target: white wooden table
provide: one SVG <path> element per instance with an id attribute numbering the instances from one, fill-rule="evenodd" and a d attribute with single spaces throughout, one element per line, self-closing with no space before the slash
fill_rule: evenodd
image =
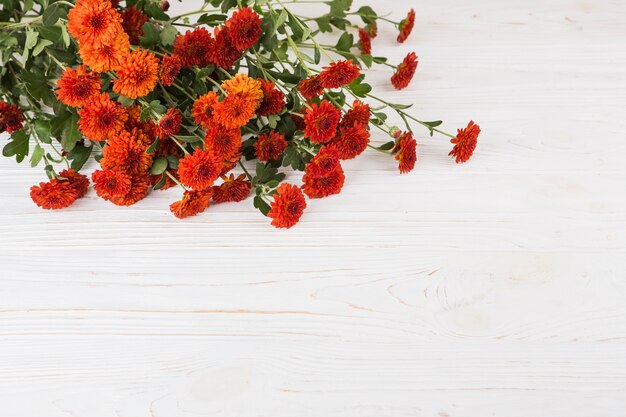
<path id="1" fill-rule="evenodd" d="M 371 4 L 399 19 L 412 2 L 418 15 L 415 32 L 407 45 L 395 46 L 393 29 L 383 27 L 374 47 L 397 61 L 414 48 L 422 61 L 414 84 L 399 95 L 385 81 L 390 74 L 382 68 L 369 74 L 382 96 L 415 104 L 414 112 L 426 119 L 444 118 L 450 131 L 474 118 L 484 129 L 475 158 L 465 166 L 455 166 L 446 155 L 451 145 L 442 138 L 430 139 L 419 129 L 419 162 L 414 174 L 398 176 L 394 162 L 374 152 L 346 165 L 347 181 L 341 196 L 312 201 L 300 225 L 288 231 L 277 231 L 248 203 L 213 206 L 205 215 L 179 222 L 166 209 L 179 191 L 159 192 L 129 209 L 119 208 L 97 199 L 93 192 L 70 209 L 52 214 L 36 208 L 28 196 L 28 187 L 44 178 L 42 172 L 3 158 L 0 162 L 0 412 L 3 417 L 191 417 L 202 416 L 287 417 L 530 416 L 595 417 L 626 416 L 626 209 L 624 155 L 626 151 L 626 3 L 622 0 L 480 1 L 392 2 L 369 0 Z"/>

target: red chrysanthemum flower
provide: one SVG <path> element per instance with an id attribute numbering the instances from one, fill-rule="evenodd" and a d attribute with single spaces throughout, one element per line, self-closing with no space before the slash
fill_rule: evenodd
<path id="1" fill-rule="evenodd" d="M 0 101 L 0 133 L 4 133 L 5 131 L 8 133 L 12 133 L 19 130 L 23 128 L 23 123 L 24 119 L 22 110 L 16 105 L 11 105 L 5 102 Z"/>
<path id="2" fill-rule="evenodd" d="M 273 199 L 268 216 L 273 219 L 271 224 L 278 228 L 290 228 L 296 224 L 301 217 L 306 206 L 306 201 L 300 188 L 292 184 L 284 183 L 277 188 L 277 193 L 273 195 Z"/>
<path id="3" fill-rule="evenodd" d="M 153 155 L 146 152 L 147 148 L 146 144 L 139 142 L 131 132 L 124 131 L 115 137 L 109 140 L 103 150 L 103 156 L 100 162 L 102 169 L 123 171 L 132 174 L 137 174 L 148 171 L 152 165 Z"/>
<path id="4" fill-rule="evenodd" d="M 94 96 L 85 104 L 84 108 L 78 111 L 80 118 L 78 122 L 79 128 L 82 134 L 89 140 L 101 141 L 114 136 L 124 129 L 124 125 L 128 118 L 127 110 L 118 103 L 112 101 L 106 93 L 102 93 Z"/>
<path id="5" fill-rule="evenodd" d="M 339 163 L 335 169 L 325 176 L 314 176 L 307 173 L 303 176 L 303 182 L 304 184 L 302 188 L 305 194 L 310 198 L 321 198 L 340 193 L 345 181 L 344 171 Z"/>
<path id="6" fill-rule="evenodd" d="M 235 48 L 228 35 L 229 30 L 225 27 L 216 27 L 214 30 L 214 38 L 213 47 L 210 49 L 209 56 L 210 61 L 219 67 L 227 70 L 230 69 L 233 65 L 241 56 L 240 52 Z"/>
<path id="7" fill-rule="evenodd" d="M 166 86 L 171 86 L 180 72 L 182 65 L 181 58 L 176 55 L 171 55 L 165 54 L 162 59 L 160 73 L 160 79 L 162 84 Z"/>
<path id="8" fill-rule="evenodd" d="M 37 186 L 32 186 L 30 190 L 30 197 L 36 205 L 44 209 L 60 209 L 68 207 L 75 202 L 78 197 L 78 190 L 68 181 L 62 181 L 55 179 L 53 179 L 48 182 L 42 182 Z"/>
<path id="9" fill-rule="evenodd" d="M 397 38 L 398 42 L 402 43 L 408 38 L 412 31 L 414 26 L 416 16 L 415 12 L 412 8 L 405 19 L 401 21 L 399 26 L 400 32 Z"/>
<path id="10" fill-rule="evenodd" d="M 303 80 L 298 84 L 298 88 L 303 97 L 307 100 L 311 100 L 320 96 L 324 92 L 324 88 L 322 85 L 321 80 L 319 76 L 312 76 Z"/>
<path id="11" fill-rule="evenodd" d="M 216 203 L 233 202 L 239 202 L 244 200 L 249 196 L 251 189 L 251 183 L 245 174 L 242 174 L 235 178 L 234 174 L 230 174 L 229 177 L 222 176 L 223 183 L 213 187 L 213 199 Z"/>
<path id="12" fill-rule="evenodd" d="M 326 146 L 324 146 L 311 160 L 305 167 L 305 173 L 312 177 L 319 177 L 326 176 L 333 172 L 340 164 L 336 151 Z"/>
<path id="13" fill-rule="evenodd" d="M 194 216 L 205 211 L 210 204 L 213 191 L 210 187 L 204 190 L 197 190 L 185 191 L 181 200 L 175 202 L 170 205 L 170 210 L 177 218 L 182 219 L 187 217 Z"/>
<path id="14" fill-rule="evenodd" d="M 304 117 L 304 121 L 306 126 L 304 131 L 305 137 L 309 138 L 312 142 L 319 143 L 326 143 L 334 138 L 341 114 L 340 110 L 334 107 L 330 102 L 324 100 L 318 105 L 313 103 L 310 109 L 307 109 Z"/>
<path id="15" fill-rule="evenodd" d="M 220 176 L 225 175 L 233 169 L 237 164 L 240 160 L 242 156 L 242 148 L 240 148 L 237 152 L 227 158 L 224 159 L 222 163 L 221 171 L 220 172 Z"/>
<path id="16" fill-rule="evenodd" d="M 371 39 L 369 34 L 367 30 L 361 28 L 358 30 L 359 42 L 359 48 L 362 54 L 371 54 Z"/>
<path id="17" fill-rule="evenodd" d="M 414 52 L 410 52 L 404 59 L 402 63 L 398 66 L 396 71 L 391 78 L 391 81 L 395 88 L 400 90 L 407 87 L 413 78 L 417 68 L 418 64 L 418 60 L 417 56 Z"/>
<path id="18" fill-rule="evenodd" d="M 275 160 L 279 158 L 288 146 L 288 143 L 283 135 L 275 131 L 270 131 L 268 134 L 260 135 L 257 141 L 254 145 L 255 153 L 256 157 L 261 161 Z"/>
<path id="19" fill-rule="evenodd" d="M 275 83 L 261 79 L 261 85 L 263 93 L 263 98 L 256 114 L 264 116 L 279 114 L 285 106 L 285 97 L 283 93 L 276 88 Z"/>
<path id="20" fill-rule="evenodd" d="M 89 186 L 89 180 L 85 175 L 78 173 L 72 169 L 65 169 L 59 173 L 59 176 L 66 179 L 69 183 L 77 192 L 77 198 L 81 198 L 85 196 L 88 190 Z"/>
<path id="21" fill-rule="evenodd" d="M 352 159 L 361 154 L 366 149 L 369 142 L 370 133 L 361 123 L 356 123 L 352 126 L 348 127 L 342 127 L 339 134 L 337 136 L 329 145 L 330 148 L 335 151 L 338 157 L 343 160 Z"/>
<path id="22" fill-rule="evenodd" d="M 306 127 L 306 125 L 304 121 L 304 118 L 298 115 L 291 113 L 289 115 L 295 125 L 297 130 L 303 131 Z M 306 108 L 302 108 L 297 111 L 297 113 L 302 114 L 306 112 Z"/>
<path id="23" fill-rule="evenodd" d="M 118 67 L 130 52 L 129 36 L 121 29 L 113 39 L 103 42 L 95 44 L 89 43 L 80 44 L 79 53 L 82 60 L 88 67 L 97 72 L 106 72 L 114 69 Z"/>
<path id="24" fill-rule="evenodd" d="M 93 172 L 91 177 L 94 184 L 94 188 L 98 196 L 107 201 L 113 198 L 121 198 L 130 192 L 131 188 L 131 175 L 128 174 L 122 171 L 102 170 L 97 170 Z"/>
<path id="25" fill-rule="evenodd" d="M 262 31 L 261 24 L 261 17 L 249 7 L 239 9 L 233 13 L 232 17 L 225 22 L 225 25 L 228 29 L 228 37 L 238 51 L 242 52 L 254 46 L 258 41 Z"/>
<path id="26" fill-rule="evenodd" d="M 109 1 L 93 0 L 80 0 L 69 10 L 67 29 L 80 43 L 96 44 L 113 40 L 118 32 L 122 30 L 121 24 L 122 19 L 119 13 L 114 9 Z"/>
<path id="27" fill-rule="evenodd" d="M 118 77 L 114 82 L 113 91 L 132 99 L 143 97 L 150 93 L 156 86 L 159 76 L 159 61 L 154 54 L 148 52 L 147 50 L 137 49 L 127 56 L 122 62 L 116 70 Z"/>
<path id="28" fill-rule="evenodd" d="M 59 100 L 66 105 L 73 107 L 81 107 L 92 97 L 100 92 L 102 84 L 98 73 L 88 72 L 85 65 L 81 65 L 75 70 L 69 67 L 65 69 L 62 76 L 57 82 L 58 89 L 55 92 Z"/>
<path id="29" fill-rule="evenodd" d="M 124 195 L 111 197 L 110 201 L 114 204 L 120 206 L 130 206 L 143 199 L 148 193 L 151 186 L 151 176 L 147 173 L 142 173 L 138 174 L 130 175 L 130 190 Z"/>
<path id="30" fill-rule="evenodd" d="M 193 154 L 188 154 L 179 161 L 178 173 L 181 183 L 188 187 L 198 190 L 202 190 L 212 186 L 215 180 L 219 177 L 222 167 L 222 162 L 212 151 L 196 148 Z"/>
<path id="31" fill-rule="evenodd" d="M 214 105 L 213 110 L 213 116 L 215 121 L 227 129 L 239 128 L 247 124 L 250 120 L 254 116 L 259 103 L 247 94 L 241 93 L 229 95 L 222 101 Z"/>
<path id="32" fill-rule="evenodd" d="M 219 97 L 216 92 L 211 91 L 204 95 L 199 97 L 194 103 L 191 113 L 194 118 L 195 122 L 200 125 L 204 128 L 208 128 L 214 124 L 213 116 L 214 106 L 219 102 Z"/>
<path id="33" fill-rule="evenodd" d="M 454 144 L 452 151 L 450 151 L 449 156 L 453 156 L 457 163 L 463 163 L 468 161 L 472 155 L 476 147 L 478 137 L 481 131 L 480 127 L 472 121 L 470 121 L 465 129 L 457 129 L 457 136 L 451 139 L 450 142 Z"/>
<path id="34" fill-rule="evenodd" d="M 143 26 L 149 19 L 147 15 L 140 10 L 138 10 L 133 4 L 133 6 L 123 11 L 121 15 L 122 19 L 122 26 L 124 30 L 129 36 L 130 43 L 134 45 L 138 45 L 140 41 L 140 37 L 144 35 Z"/>
<path id="35" fill-rule="evenodd" d="M 416 150 L 417 144 L 413 137 L 413 133 L 411 131 L 407 132 L 403 132 L 397 141 L 396 144 L 392 150 L 392 154 L 395 155 L 395 159 L 399 162 L 399 170 L 401 174 L 407 173 L 413 170 L 417 160 Z"/>
<path id="36" fill-rule="evenodd" d="M 350 83 L 360 75 L 360 69 L 357 65 L 353 64 L 352 60 L 346 60 L 342 61 L 334 62 L 323 68 L 323 71 L 319 74 L 319 78 L 323 87 L 329 89 L 334 88 L 338 88 Z"/>
<path id="37" fill-rule="evenodd" d="M 340 126 L 343 127 L 351 127 L 358 123 L 362 125 L 367 128 L 369 126 L 370 114 L 370 106 L 367 104 L 359 100 L 355 100 L 353 103 L 352 108 L 345 113 L 341 121 Z"/>
<path id="38" fill-rule="evenodd" d="M 199 27 L 182 35 L 178 35 L 173 46 L 173 53 L 180 58 L 183 67 L 190 67 L 194 66 L 203 67 L 210 64 L 210 53 L 214 45 L 214 41 L 211 35 L 205 28 Z"/>
<path id="39" fill-rule="evenodd" d="M 224 160 L 231 159 L 236 154 L 237 154 L 242 144 L 242 137 L 240 128 L 230 129 L 226 129 L 218 125 L 214 124 L 207 130 L 204 143 L 204 148 L 212 150 L 217 157 Z"/>
<path id="40" fill-rule="evenodd" d="M 170 108 L 166 113 L 159 121 L 156 125 L 154 130 L 154 134 L 160 139 L 164 139 L 171 136 L 176 135 L 179 133 L 183 118 L 183 117 L 179 109 L 174 108 Z"/>

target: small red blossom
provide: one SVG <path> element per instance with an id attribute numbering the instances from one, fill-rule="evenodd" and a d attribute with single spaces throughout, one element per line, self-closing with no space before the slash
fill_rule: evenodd
<path id="1" fill-rule="evenodd" d="M 257 112 L 258 115 L 265 116 L 279 114 L 285 106 L 285 97 L 283 93 L 276 88 L 275 83 L 261 79 L 261 86 L 263 93 L 263 98 Z"/>
<path id="2" fill-rule="evenodd" d="M 341 121 L 340 126 L 343 127 L 351 127 L 358 123 L 366 127 L 369 127 L 369 123 L 371 111 L 369 105 L 359 100 L 355 100 L 352 105 L 352 108 L 345 113 Z"/>
<path id="3" fill-rule="evenodd" d="M 77 172 L 70 168 L 59 172 L 59 177 L 63 178 L 68 181 L 71 186 L 77 191 L 77 198 L 81 198 L 85 196 L 88 190 L 89 186 L 89 179 L 84 175 Z"/>
<path id="4" fill-rule="evenodd" d="M 215 105 L 219 102 L 219 97 L 216 92 L 211 91 L 206 94 L 198 98 L 194 103 L 191 114 L 194 118 L 195 122 L 205 128 L 209 128 L 214 123 L 213 118 L 213 113 Z"/>
<path id="5" fill-rule="evenodd" d="M 238 51 L 242 52 L 252 47 L 257 43 L 262 31 L 261 24 L 261 17 L 249 7 L 239 9 L 233 13 L 232 17 L 225 22 L 225 25 L 228 29 L 228 37 Z"/>
<path id="6" fill-rule="evenodd" d="M 340 162 L 335 151 L 325 145 L 311 160 L 306 166 L 305 169 L 306 174 L 312 177 L 320 177 L 328 175 L 340 166 Z"/>
<path id="7" fill-rule="evenodd" d="M 42 182 L 38 185 L 32 186 L 30 190 L 30 194 L 31 198 L 36 205 L 44 209 L 53 210 L 65 208 L 73 204 L 78 197 L 78 190 L 68 181 L 62 181 L 57 179 L 53 179 L 48 182 Z"/>
<path id="8" fill-rule="evenodd" d="M 305 127 L 304 133 L 307 138 L 316 143 L 326 143 L 334 138 L 341 114 L 340 110 L 334 107 L 330 102 L 324 100 L 318 105 L 313 103 L 310 109 L 307 109 L 304 117 Z"/>
<path id="9" fill-rule="evenodd" d="M 242 139 L 241 130 L 238 128 L 230 129 L 226 129 L 216 124 L 214 124 L 207 130 L 204 143 L 204 148 L 212 150 L 215 155 L 223 160 L 229 160 L 235 156 L 240 150 L 242 143 Z"/>
<path id="10" fill-rule="evenodd" d="M 415 23 L 415 19 L 416 15 L 414 10 L 412 8 L 408 13 L 406 18 L 401 21 L 399 26 L 400 32 L 396 40 L 400 43 L 402 43 L 408 38 L 412 31 Z"/>
<path id="11" fill-rule="evenodd" d="M 399 170 L 401 174 L 407 173 L 413 170 L 417 160 L 416 150 L 417 144 L 413 137 L 413 133 L 411 131 L 407 132 L 403 132 L 392 150 L 392 154 L 399 163 Z"/>
<path id="12" fill-rule="evenodd" d="M 219 177 L 222 166 L 222 162 L 212 151 L 196 148 L 193 154 L 188 154 L 179 161 L 178 173 L 181 183 L 186 186 L 198 190 L 202 190 L 211 187 L 216 179 Z"/>
<path id="13" fill-rule="evenodd" d="M 0 133 L 4 133 L 5 131 L 8 133 L 12 133 L 19 130 L 23 128 L 23 123 L 24 119 L 22 110 L 16 105 L 11 105 L 5 102 L 0 101 Z"/>
<path id="14" fill-rule="evenodd" d="M 314 176 L 308 173 L 303 176 L 303 182 L 304 184 L 302 188 L 305 194 L 310 198 L 321 198 L 340 193 L 345 181 L 344 171 L 339 163 L 336 168 L 331 172 L 323 176 Z"/>
<path id="15" fill-rule="evenodd" d="M 101 93 L 88 100 L 83 109 L 77 111 L 80 117 L 78 123 L 80 132 L 89 140 L 102 141 L 108 138 L 112 138 L 124 129 L 124 125 L 128 118 L 128 113 L 126 109 L 118 103 L 112 101 L 107 93 Z"/>
<path id="16" fill-rule="evenodd" d="M 143 26 L 148 20 L 148 16 L 134 6 L 128 8 L 121 13 L 122 21 L 122 26 L 125 32 L 128 34 L 130 43 L 134 45 L 139 45 L 140 37 L 144 35 Z"/>
<path id="17" fill-rule="evenodd" d="M 229 30 L 225 27 L 216 27 L 214 30 L 214 37 L 215 39 L 212 43 L 213 47 L 210 49 L 209 56 L 210 61 L 219 67 L 227 70 L 231 68 L 236 61 L 241 57 L 241 53 L 235 48 L 229 37 Z"/>
<path id="18" fill-rule="evenodd" d="M 239 202 L 244 200 L 249 196 L 251 189 L 251 183 L 243 173 L 236 178 L 233 173 L 227 177 L 222 175 L 223 183 L 213 187 L 213 199 L 216 203 L 233 202 Z"/>
<path id="19" fill-rule="evenodd" d="M 267 134 L 261 135 L 254 145 L 256 157 L 261 161 L 277 160 L 287 147 L 288 143 L 283 135 L 275 131 L 271 131 Z"/>
<path id="20" fill-rule="evenodd" d="M 159 121 L 155 127 L 154 133 L 158 138 L 163 139 L 175 135 L 179 133 L 183 118 L 180 110 L 174 108 L 170 108 L 166 113 Z"/>
<path id="21" fill-rule="evenodd" d="M 214 191 L 210 188 L 203 190 L 197 190 L 185 191 L 181 200 L 175 202 L 170 205 L 170 210 L 177 218 L 181 219 L 199 214 L 205 211 L 210 204 L 211 198 Z"/>
<path id="22" fill-rule="evenodd" d="M 454 144 L 452 151 L 450 151 L 449 156 L 453 156 L 457 163 L 466 163 L 471 157 L 476 147 L 478 137 L 481 131 L 480 127 L 472 121 L 470 121 L 465 129 L 457 129 L 457 136 L 451 139 L 450 142 Z"/>
<path id="23" fill-rule="evenodd" d="M 350 83 L 360 75 L 360 68 L 351 61 L 353 60 L 346 60 L 331 63 L 331 64 L 323 68 L 323 70 L 319 75 L 322 86 L 329 89 L 338 88 Z"/>
<path id="24" fill-rule="evenodd" d="M 199 27 L 191 31 L 188 31 L 184 34 L 178 35 L 174 43 L 173 53 L 180 58 L 182 67 L 190 67 L 194 66 L 203 67 L 211 64 L 210 55 L 214 41 L 210 33 L 204 27 Z"/>
<path id="25" fill-rule="evenodd" d="M 352 159 L 361 154 L 368 146 L 370 137 L 370 133 L 361 123 L 356 123 L 349 127 L 344 127 L 340 128 L 340 132 L 334 140 L 328 146 L 334 151 L 335 151 L 338 157 L 343 160 Z"/>
<path id="26" fill-rule="evenodd" d="M 109 200 L 114 204 L 120 206 L 129 206 L 134 204 L 146 197 L 151 187 L 151 176 L 147 173 L 138 173 L 130 176 L 130 189 L 126 194 L 119 196 L 114 196 Z"/>
<path id="27" fill-rule="evenodd" d="M 97 170 L 92 173 L 92 179 L 96 193 L 100 197 L 105 200 L 109 200 L 113 198 L 120 198 L 128 194 L 131 189 L 131 175 L 121 171 L 105 170 Z"/>
<path id="28" fill-rule="evenodd" d="M 362 54 L 371 54 L 371 39 L 369 34 L 367 30 L 361 28 L 358 30 L 359 42 L 359 48 Z"/>
<path id="29" fill-rule="evenodd" d="M 410 52 L 404 59 L 402 63 L 398 66 L 396 71 L 391 78 L 391 82 L 396 89 L 403 89 L 407 87 L 413 78 L 417 68 L 418 64 L 418 60 L 417 56 L 414 52 Z"/>
<path id="30" fill-rule="evenodd" d="M 321 80 L 319 76 L 312 76 L 308 78 L 303 80 L 298 84 L 298 88 L 303 97 L 307 100 L 311 100 L 320 96 L 324 92 L 324 88 L 322 85 Z"/>
<path id="31" fill-rule="evenodd" d="M 277 193 L 272 196 L 274 200 L 270 203 L 271 208 L 267 216 L 273 219 L 271 224 L 278 228 L 290 228 L 296 224 L 300 219 L 306 206 L 306 201 L 300 188 L 292 184 L 284 183 L 277 188 Z"/>
<path id="32" fill-rule="evenodd" d="M 162 84 L 166 86 L 171 86 L 180 72 L 182 66 L 182 62 L 180 57 L 176 55 L 171 55 L 165 54 L 162 59 L 160 71 L 160 79 Z"/>
<path id="33" fill-rule="evenodd" d="M 86 65 L 81 65 L 75 70 L 69 67 L 65 69 L 62 76 L 57 82 L 58 89 L 55 92 L 59 100 L 66 105 L 73 107 L 81 107 L 92 97 L 100 93 L 102 85 L 99 73 L 87 71 Z"/>

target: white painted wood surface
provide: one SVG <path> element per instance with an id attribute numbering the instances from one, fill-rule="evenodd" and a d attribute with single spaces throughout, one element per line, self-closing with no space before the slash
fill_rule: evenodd
<path id="1" fill-rule="evenodd" d="M 451 146 L 443 139 L 430 139 L 419 130 L 419 162 L 414 174 L 398 176 L 394 162 L 374 152 L 346 165 L 347 181 L 342 195 L 312 202 L 301 223 L 290 231 L 277 231 L 248 204 L 214 206 L 202 216 L 181 223 L 166 210 L 178 191 L 158 192 L 128 210 L 97 200 L 93 192 L 70 209 L 54 213 L 38 210 L 28 198 L 28 186 L 43 179 L 43 173 L 2 158 L 0 165 L 0 412 L 3 417 L 187 417 L 206 416 L 283 417 L 534 416 L 595 417 L 626 416 L 626 197 L 624 193 L 626 140 L 626 1 L 576 0 L 389 2 L 370 0 L 380 11 L 393 8 L 393 18 L 413 4 L 419 17 L 410 44 L 395 47 L 391 28 L 383 28 L 373 47 L 397 60 L 414 48 L 422 58 L 417 79 L 401 96 L 388 87 L 385 69 L 369 73 L 382 96 L 415 103 L 414 112 L 426 119 L 444 118 L 450 131 L 473 118 L 484 128 L 474 160 L 457 167 L 445 156 Z"/>

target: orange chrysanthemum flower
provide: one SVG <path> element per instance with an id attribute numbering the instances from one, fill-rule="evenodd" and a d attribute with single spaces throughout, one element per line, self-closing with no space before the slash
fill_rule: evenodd
<path id="1" fill-rule="evenodd" d="M 103 156 L 100 162 L 103 169 L 108 170 L 115 170 L 127 172 L 129 174 L 137 174 L 148 171 L 152 165 L 153 155 L 146 152 L 148 146 L 136 140 L 132 133 L 124 131 L 117 136 L 109 140 L 103 150 Z"/>
<path id="2" fill-rule="evenodd" d="M 216 27 L 214 30 L 214 36 L 215 40 L 212 47 L 209 52 L 209 57 L 210 61 L 219 67 L 227 70 L 231 68 L 233 65 L 241 56 L 240 52 L 235 48 L 228 35 L 229 30 L 225 27 Z"/>
<path id="3" fill-rule="evenodd" d="M 352 159 L 361 154 L 366 149 L 369 142 L 370 133 L 361 123 L 355 123 L 354 125 L 346 128 L 342 127 L 339 134 L 337 136 L 330 144 L 330 148 L 334 150 L 339 158 L 343 160 Z"/>
<path id="4" fill-rule="evenodd" d="M 283 93 L 276 88 L 275 83 L 261 79 L 261 85 L 263 93 L 263 99 L 257 111 L 258 115 L 266 116 L 270 115 L 279 114 L 285 106 L 285 97 Z"/>
<path id="5" fill-rule="evenodd" d="M 176 55 L 171 56 L 167 54 L 165 54 L 162 59 L 160 73 L 160 79 L 162 84 L 166 86 L 171 86 L 180 72 L 182 65 L 181 58 Z"/>
<path id="6" fill-rule="evenodd" d="M 180 58 L 183 67 L 190 67 L 194 66 L 203 67 L 210 64 L 210 52 L 213 48 L 215 43 L 210 33 L 205 28 L 199 27 L 182 35 L 178 35 L 173 46 L 173 53 Z"/>
<path id="7" fill-rule="evenodd" d="M 259 102 L 245 94 L 238 93 L 229 95 L 221 102 L 215 104 L 213 112 L 214 119 L 221 125 L 228 129 L 239 128 L 247 124 L 251 118 L 255 116 L 255 112 L 259 104 Z"/>
<path id="8" fill-rule="evenodd" d="M 304 175 L 302 180 L 304 184 L 302 188 L 305 194 L 310 198 L 321 198 L 340 193 L 345 181 L 345 177 L 344 172 L 340 164 L 331 172 L 324 176 L 314 176 L 308 173 Z"/>
<path id="9" fill-rule="evenodd" d="M 401 174 L 407 173 L 413 170 L 417 160 L 416 150 L 417 144 L 413 137 L 413 133 L 410 131 L 402 133 L 392 150 L 392 154 L 395 155 L 395 159 L 399 162 L 399 170 Z"/>
<path id="10" fill-rule="evenodd" d="M 204 128 L 208 128 L 214 123 L 213 116 L 214 107 L 219 102 L 219 96 L 215 92 L 211 91 L 204 95 L 199 97 L 194 103 L 192 110 L 192 116 L 194 117 L 195 123 L 200 125 Z"/>
<path id="11" fill-rule="evenodd" d="M 258 41 L 262 31 L 261 24 L 261 17 L 249 7 L 239 9 L 233 13 L 232 17 L 225 22 L 225 25 L 228 29 L 228 37 L 238 51 L 242 52 L 254 46 Z"/>
<path id="12" fill-rule="evenodd" d="M 122 24 L 123 30 L 128 34 L 131 45 L 139 45 L 140 37 L 144 35 L 143 26 L 149 19 L 147 15 L 133 5 L 122 12 L 121 16 L 122 18 Z"/>
<path id="13" fill-rule="evenodd" d="M 174 108 L 170 108 L 166 113 L 159 121 L 156 125 L 154 132 L 155 136 L 161 139 L 164 139 L 179 133 L 183 118 L 183 117 L 179 109 Z"/>
<path id="14" fill-rule="evenodd" d="M 235 178 L 236 177 L 232 174 L 228 177 L 222 176 L 223 183 L 217 186 L 213 186 L 213 199 L 216 203 L 233 202 L 239 202 L 244 200 L 249 196 L 251 189 L 251 183 L 245 174 L 242 174 Z"/>
<path id="15" fill-rule="evenodd" d="M 5 131 L 8 133 L 12 133 L 19 130 L 23 128 L 23 122 L 24 120 L 23 113 L 19 106 L 15 105 L 11 105 L 6 102 L 0 101 L 0 133 L 4 133 Z"/>
<path id="16" fill-rule="evenodd" d="M 77 192 L 77 198 L 81 198 L 85 196 L 88 190 L 89 186 L 89 182 L 88 178 L 84 175 L 77 172 L 72 169 L 65 169 L 59 173 L 59 177 L 66 179 L 69 183 Z"/>
<path id="17" fill-rule="evenodd" d="M 369 125 L 370 115 L 370 106 L 366 104 L 359 100 L 355 100 L 353 103 L 352 108 L 345 113 L 341 121 L 340 126 L 343 127 L 351 127 L 358 123 L 366 127 L 370 126 Z"/>
<path id="18" fill-rule="evenodd" d="M 220 176 L 225 175 L 231 171 L 237 164 L 240 160 L 242 156 L 242 148 L 240 148 L 237 152 L 227 158 L 223 159 L 222 167 L 220 172 Z"/>
<path id="19" fill-rule="evenodd" d="M 229 95 L 234 94 L 238 94 L 249 97 L 260 105 L 264 95 L 263 92 L 261 82 L 252 78 L 245 74 L 239 73 L 232 78 L 223 82 L 221 86 L 224 91 Z"/>
<path id="20" fill-rule="evenodd" d="M 271 202 L 271 208 L 267 216 L 273 219 L 271 224 L 278 228 L 290 228 L 296 224 L 300 219 L 306 206 L 306 202 L 301 189 L 292 184 L 284 183 L 277 188 L 277 193 L 273 195 L 274 201 Z"/>
<path id="21" fill-rule="evenodd" d="M 69 67 L 64 70 L 62 77 L 57 82 L 58 89 L 55 92 L 59 100 L 66 105 L 73 107 L 82 107 L 90 98 L 99 93 L 102 85 L 99 74 L 92 72 L 88 72 L 85 65 L 81 65 L 75 70 Z"/>
<path id="22" fill-rule="evenodd" d="M 401 21 L 399 26 L 400 32 L 397 38 L 398 43 L 402 43 L 408 38 L 412 31 L 414 26 L 416 16 L 415 12 L 412 8 L 407 15 L 407 17 Z"/>
<path id="23" fill-rule="evenodd" d="M 350 83 L 360 75 L 360 69 L 357 65 L 353 64 L 352 60 L 346 60 L 342 61 L 334 62 L 323 68 L 323 71 L 319 74 L 319 78 L 323 87 L 329 89 L 334 88 L 338 88 Z"/>
<path id="24" fill-rule="evenodd" d="M 155 55 L 145 50 L 137 49 L 126 57 L 117 69 L 118 79 L 114 80 L 113 90 L 117 93 L 133 99 L 145 96 L 153 90 L 156 85 L 158 80 L 159 62 Z"/>
<path id="25" fill-rule="evenodd" d="M 310 109 L 307 109 L 304 117 L 304 121 L 306 126 L 304 131 L 305 137 L 309 138 L 312 142 L 319 143 L 326 143 L 334 138 L 340 117 L 340 110 L 334 107 L 330 102 L 324 100 L 318 105 L 313 103 Z"/>
<path id="26" fill-rule="evenodd" d="M 362 54 L 371 54 L 371 39 L 369 34 L 367 30 L 361 28 L 358 30 L 359 42 L 359 48 Z"/>
<path id="27" fill-rule="evenodd" d="M 79 53 L 81 58 L 84 63 L 94 71 L 99 72 L 106 72 L 117 68 L 130 52 L 130 45 L 128 36 L 124 31 L 120 30 L 113 39 L 100 43 L 95 44 L 89 43 L 80 44 Z"/>
<path id="28" fill-rule="evenodd" d="M 242 144 L 242 137 L 240 128 L 230 129 L 225 129 L 218 125 L 214 124 L 207 130 L 204 143 L 204 148 L 212 150 L 217 157 L 226 160 L 231 158 L 236 154 L 237 154 Z"/>
<path id="29" fill-rule="evenodd" d="M 414 52 L 410 52 L 404 59 L 402 63 L 398 66 L 396 71 L 391 78 L 391 81 L 394 87 L 399 90 L 407 87 L 413 78 L 417 68 L 418 64 L 418 60 L 417 56 Z"/>
<path id="30" fill-rule="evenodd" d="M 312 177 L 320 177 L 327 176 L 340 166 L 340 162 L 335 151 L 327 146 L 323 146 L 320 150 L 311 160 L 306 166 L 305 169 L 306 174 Z"/>
<path id="31" fill-rule="evenodd" d="M 75 202 L 78 197 L 78 190 L 68 181 L 62 181 L 55 179 L 53 179 L 48 182 L 42 182 L 37 186 L 32 186 L 30 190 L 30 197 L 36 205 L 44 209 L 60 209 L 68 207 Z"/>
<path id="32" fill-rule="evenodd" d="M 198 190 L 185 191 L 181 200 L 175 202 L 170 205 L 170 210 L 177 218 L 181 219 L 199 214 L 206 210 L 210 203 L 213 192 L 212 188 L 206 188 L 208 189 L 197 191 Z"/>
<path id="33" fill-rule="evenodd" d="M 84 136 L 89 140 L 102 141 L 114 136 L 124 129 L 124 125 L 128 118 L 128 114 L 125 108 L 118 103 L 112 101 L 106 93 L 102 93 L 94 96 L 85 104 L 84 108 L 78 111 L 80 118 L 78 122 L 79 129 Z"/>
<path id="34" fill-rule="evenodd" d="M 107 201 L 114 198 L 121 198 L 130 192 L 131 188 L 131 175 L 128 174 L 122 171 L 102 170 L 97 170 L 93 172 L 91 177 L 94 184 L 94 188 L 98 196 Z"/>
<path id="35" fill-rule="evenodd" d="M 110 200 L 113 204 L 120 206 L 130 206 L 143 199 L 148 193 L 151 186 L 151 176 L 147 173 L 142 173 L 138 174 L 130 175 L 130 190 L 125 195 L 112 197 Z"/>
<path id="36" fill-rule="evenodd" d="M 261 161 L 277 160 L 287 148 L 288 144 L 285 138 L 281 133 L 274 131 L 270 131 L 268 134 L 260 135 L 257 141 L 254 145 L 255 153 L 256 157 Z"/>
<path id="37" fill-rule="evenodd" d="M 197 148 L 193 154 L 188 154 L 179 161 L 178 173 L 181 183 L 188 187 L 198 190 L 202 190 L 212 186 L 215 180 L 219 177 L 222 167 L 222 161 L 210 150 L 204 150 Z"/>
<path id="38" fill-rule="evenodd" d="M 457 163 L 463 163 L 468 161 L 473 154 L 477 144 L 477 140 L 481 130 L 479 126 L 472 121 L 470 121 L 465 129 L 458 129 L 457 136 L 451 139 L 450 142 L 454 144 L 452 151 L 450 151 L 449 156 L 453 156 Z"/>
<path id="39" fill-rule="evenodd" d="M 69 10 L 67 29 L 81 44 L 95 44 L 113 41 L 117 33 L 122 30 L 121 24 L 122 19 L 119 13 L 114 9 L 109 1 L 93 0 L 78 0 L 75 6 Z"/>
<path id="40" fill-rule="evenodd" d="M 303 80 L 298 84 L 298 88 L 303 97 L 307 100 L 312 100 L 320 96 L 324 91 L 324 87 L 323 87 L 319 76 L 312 76 Z"/>

